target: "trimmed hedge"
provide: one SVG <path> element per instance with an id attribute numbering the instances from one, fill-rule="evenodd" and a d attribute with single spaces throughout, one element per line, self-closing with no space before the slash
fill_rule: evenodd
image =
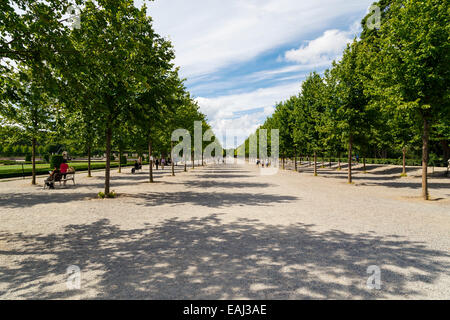
<path id="1" fill-rule="evenodd" d="M 23 173 L 27 177 L 32 175 L 32 170 L 31 166 L 25 167 L 22 173 L 22 168 L 15 165 L 14 168 L 9 169 L 7 166 L 0 166 L 0 179 L 18 177 L 22 177 Z M 68 163 L 69 167 L 73 167 L 77 172 L 82 171 L 88 171 L 88 165 L 86 161 L 81 163 Z M 47 174 L 51 170 L 49 166 L 40 167 L 36 168 L 36 175 L 42 175 Z M 93 162 L 91 165 L 91 170 L 105 169 L 107 163 L 97 163 Z M 118 163 L 111 163 L 111 168 L 116 168 L 119 166 Z M 135 162 L 128 162 L 125 166 L 133 166 Z"/>
<path id="2" fill-rule="evenodd" d="M 392 165 L 396 165 L 403 166 L 403 158 L 397 159 L 388 159 L 370 158 L 366 158 L 366 164 L 377 164 Z M 442 167 L 447 167 L 447 163 L 444 162 L 443 158 L 434 159 L 430 157 L 428 164 L 429 166 Z M 406 159 L 406 166 L 422 166 L 422 159 Z M 340 160 L 343 164 L 347 162 L 347 156 L 342 156 Z M 338 157 L 331 157 L 331 162 L 338 162 Z M 330 157 L 324 156 L 325 163 L 327 163 L 330 161 Z M 322 157 L 318 155 L 317 159 L 318 163 L 322 163 Z M 363 162 L 363 157 L 359 157 L 359 163 L 362 164 Z M 306 161 L 306 156 L 302 156 L 303 161 Z M 313 157 L 311 155 L 311 161 L 313 161 Z"/>
<path id="3" fill-rule="evenodd" d="M 50 159 L 50 168 L 57 168 L 59 169 L 61 164 L 63 163 L 64 159 L 63 155 L 52 155 Z"/>

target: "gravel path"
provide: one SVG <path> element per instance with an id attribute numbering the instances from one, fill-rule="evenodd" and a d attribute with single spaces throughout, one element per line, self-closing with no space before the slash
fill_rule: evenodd
<path id="1" fill-rule="evenodd" d="M 346 172 L 328 168 L 319 170 L 319 177 L 312 176 L 310 167 L 300 166 L 300 173 L 286 170 L 274 175 L 261 175 L 255 165 L 210 165 L 185 172 L 177 170 L 177 177 L 171 177 L 168 169 L 156 173 L 156 183 L 148 184 L 146 170 L 138 175 L 113 172 L 112 188 L 120 195 L 117 199 L 99 200 L 94 197 L 102 188 L 103 172 L 95 172 L 93 178 L 87 178 L 85 173 L 77 174 L 77 186 L 58 187 L 54 190 L 42 190 L 43 177 L 39 179 L 40 187 L 31 187 L 28 180 L 0 181 L 0 299 L 310 299 L 384 299 L 401 298 L 450 299 L 450 178 L 430 177 L 430 191 L 434 201 L 424 202 L 417 197 L 420 193 L 420 172 L 413 168 L 407 178 L 399 178 L 399 167 L 370 165 L 365 175 L 358 166 L 355 172 L 355 184 L 347 185 Z M 81 269 L 81 289 L 68 291 L 66 269 L 73 264 Z M 381 290 L 367 289 L 367 267 L 377 265 L 381 271 Z"/>

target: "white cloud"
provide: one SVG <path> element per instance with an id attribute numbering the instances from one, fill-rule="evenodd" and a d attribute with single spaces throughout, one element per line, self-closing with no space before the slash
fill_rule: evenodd
<path id="1" fill-rule="evenodd" d="M 264 122 L 265 118 L 273 113 L 276 102 L 280 102 L 293 95 L 298 94 L 302 82 L 298 81 L 289 84 L 267 88 L 262 88 L 251 92 L 217 97 L 215 98 L 208 98 L 200 97 L 196 99 L 199 104 L 201 111 L 207 115 L 209 122 L 217 136 L 221 137 L 224 133 L 231 134 L 237 137 L 239 145 Z M 234 139 L 227 139 L 226 143 L 228 147 L 234 147 Z M 238 117 L 234 117 L 237 112 L 244 113 Z"/>
<path id="2" fill-rule="evenodd" d="M 338 18 L 358 12 L 372 4 L 372 0 L 318 0 L 314 1 L 296 0 L 197 0 L 193 1 L 177 0 L 159 0 L 149 3 L 149 13 L 154 19 L 155 28 L 160 34 L 170 36 L 177 53 L 176 63 L 181 66 L 182 76 L 189 77 L 211 73 L 233 63 L 247 61 L 266 51 L 302 38 L 309 34 L 318 32 Z M 143 0 L 136 0 L 137 5 Z"/>
<path id="3" fill-rule="evenodd" d="M 331 61 L 332 61 L 341 55 L 348 43 L 352 42 L 353 38 L 352 31 L 326 30 L 322 36 L 309 42 L 308 44 L 297 49 L 290 50 L 285 53 L 285 60 L 292 62 L 296 62 L 302 64 L 311 64 L 317 66 L 329 65 Z"/>
<path id="4" fill-rule="evenodd" d="M 156 31 L 162 35 L 170 37 L 176 52 L 176 64 L 181 66 L 181 75 L 194 84 L 193 94 L 200 91 L 213 95 L 218 91 L 231 90 L 245 90 L 249 83 L 267 80 L 277 83 L 277 81 L 292 81 L 288 84 L 277 85 L 248 92 L 213 97 L 200 97 L 196 98 L 202 110 L 205 114 L 218 137 L 226 131 L 238 137 L 238 145 L 273 113 L 275 104 L 286 99 L 300 91 L 300 79 L 306 74 L 316 69 L 328 66 L 334 58 L 341 54 L 345 44 L 353 38 L 354 28 L 349 31 L 329 30 L 323 33 L 327 29 L 335 28 L 335 23 L 345 18 L 359 14 L 373 2 L 373 0 L 220 0 L 157 0 L 148 4 L 148 14 L 153 17 Z M 309 41 L 306 45 L 279 56 L 278 62 L 284 64 L 278 68 L 256 72 L 251 70 L 246 74 L 239 74 L 239 77 L 220 77 L 218 72 L 243 62 L 250 61 L 258 56 L 291 43 L 299 43 L 303 39 L 322 33 L 319 38 Z M 227 147 L 234 147 L 234 139 L 227 139 Z M 141 4 L 145 0 L 135 0 L 136 4 Z M 293 62 L 286 67 L 286 61 Z"/>

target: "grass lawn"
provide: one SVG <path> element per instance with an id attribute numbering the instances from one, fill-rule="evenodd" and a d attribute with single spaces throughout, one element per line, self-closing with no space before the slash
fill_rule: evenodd
<path id="1" fill-rule="evenodd" d="M 22 165 L 20 164 L 18 165 L 0 165 L 0 178 L 22 177 L 23 173 L 26 176 L 31 176 L 32 172 L 32 164 L 24 164 L 22 172 Z M 88 166 L 87 162 L 70 162 L 68 167 L 73 167 L 77 171 L 88 171 Z M 39 175 L 43 174 L 47 174 L 51 169 L 49 164 L 36 164 L 36 173 Z M 91 170 L 100 169 L 104 169 L 106 166 L 106 162 L 91 162 Z M 118 167 L 120 163 L 116 162 L 111 162 L 111 167 Z M 127 166 L 133 165 L 135 162 L 128 162 Z"/>

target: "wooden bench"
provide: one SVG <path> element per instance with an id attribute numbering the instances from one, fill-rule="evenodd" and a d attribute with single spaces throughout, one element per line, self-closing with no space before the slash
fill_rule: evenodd
<path id="1" fill-rule="evenodd" d="M 67 174 L 66 172 L 66 177 L 61 179 L 59 182 L 61 186 L 61 182 L 63 182 L 72 181 L 75 186 L 75 172 L 68 172 Z"/>
<path id="2" fill-rule="evenodd" d="M 48 186 L 47 187 L 47 182 L 52 184 L 55 185 L 55 182 L 59 182 L 59 184 L 60 186 L 62 182 L 72 181 L 75 186 L 75 171 L 71 171 L 66 173 L 66 177 L 65 178 L 61 176 L 61 179 L 57 179 L 56 180 L 57 176 L 54 176 L 52 180 L 46 180 L 44 184 L 44 188 L 45 190 Z"/>

